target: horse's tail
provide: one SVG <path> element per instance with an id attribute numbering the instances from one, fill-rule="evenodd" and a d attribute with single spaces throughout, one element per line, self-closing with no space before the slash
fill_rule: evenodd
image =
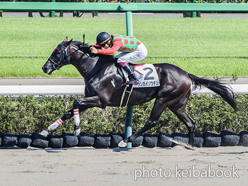
<path id="1" fill-rule="evenodd" d="M 189 77 L 192 81 L 195 86 L 199 86 L 199 87 L 203 86 L 207 88 L 220 95 L 235 111 L 239 111 L 239 108 L 237 107 L 237 103 L 234 97 L 234 94 L 230 87 L 225 86 L 225 84 L 215 81 L 203 78 L 201 78 L 191 74 L 189 74 Z"/>

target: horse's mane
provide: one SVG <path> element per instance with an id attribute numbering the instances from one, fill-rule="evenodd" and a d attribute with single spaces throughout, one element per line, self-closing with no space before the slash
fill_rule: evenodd
<path id="1" fill-rule="evenodd" d="M 84 44 L 82 43 L 84 42 L 78 41 L 72 41 L 72 44 L 78 47 L 79 47 Z M 85 42 L 85 46 L 89 46 L 88 47 L 90 46 L 86 43 Z"/>
<path id="2" fill-rule="evenodd" d="M 85 53 L 87 53 L 91 55 L 92 56 L 98 56 L 103 59 L 106 60 L 115 60 L 113 55 L 109 55 L 95 54 L 91 54 L 90 50 L 88 49 L 92 46 L 87 43 L 84 43 L 80 41 L 72 41 L 72 44 L 76 46 Z"/>

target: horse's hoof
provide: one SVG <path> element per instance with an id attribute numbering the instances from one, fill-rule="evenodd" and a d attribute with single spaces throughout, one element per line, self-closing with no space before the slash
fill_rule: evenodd
<path id="1" fill-rule="evenodd" d="M 74 135 L 76 136 L 80 136 L 78 135 L 82 132 L 81 131 L 79 127 L 78 129 L 74 130 Z"/>
<path id="2" fill-rule="evenodd" d="M 191 150 L 195 150 L 196 149 L 192 146 L 188 144 L 186 144 L 183 146 L 187 149 Z"/>
<path id="3" fill-rule="evenodd" d="M 44 130 L 39 134 L 42 135 L 43 137 L 47 137 L 49 133 L 46 129 Z"/>
<path id="4" fill-rule="evenodd" d="M 169 138 L 170 140 L 171 141 L 176 144 L 184 147 L 187 149 L 191 150 L 195 150 L 194 147 L 186 143 L 179 141 L 174 140 L 173 138 Z"/>
<path id="5" fill-rule="evenodd" d="M 123 148 L 127 146 L 127 143 L 122 140 L 122 141 L 119 142 L 118 147 L 122 147 Z"/>

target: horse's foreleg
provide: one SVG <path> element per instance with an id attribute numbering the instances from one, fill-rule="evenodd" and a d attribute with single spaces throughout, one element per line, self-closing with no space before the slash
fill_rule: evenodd
<path id="1" fill-rule="evenodd" d="M 74 135 L 77 136 L 81 133 L 80 127 L 79 126 L 80 122 L 80 118 L 79 113 L 89 108 L 96 107 L 102 107 L 102 102 L 101 102 L 99 97 L 98 96 L 94 96 L 92 97 L 88 97 L 81 99 L 76 100 L 73 105 L 74 125 Z"/>
<path id="2" fill-rule="evenodd" d="M 81 130 L 79 126 L 80 122 L 79 109 L 80 108 L 75 108 L 73 109 L 74 117 L 74 135 L 77 136 L 81 133 Z"/>
<path id="3" fill-rule="evenodd" d="M 127 138 L 121 141 L 118 145 L 120 147 L 125 147 L 128 145 L 126 144 L 135 140 L 135 139 L 144 133 L 149 130 L 157 124 L 158 120 L 152 120 L 150 117 L 145 124 L 144 127 L 143 127 Z"/>
<path id="4" fill-rule="evenodd" d="M 74 115 L 73 110 L 72 108 L 71 110 L 67 112 L 59 119 L 52 124 L 47 128 L 43 130 L 40 134 L 41 135 L 45 137 L 47 137 L 50 131 L 54 130 L 62 124 L 65 120 L 69 119 Z"/>
<path id="5" fill-rule="evenodd" d="M 144 127 L 143 127 L 129 137 L 120 142 L 118 146 L 121 147 L 126 147 L 127 143 L 130 142 L 131 142 L 144 133 L 149 130 L 157 124 L 158 120 L 162 113 L 166 108 L 168 106 L 164 103 L 165 101 L 165 99 L 160 99 L 162 100 L 156 100 L 154 106 L 150 115 L 150 117 L 145 124 Z"/>
<path id="6" fill-rule="evenodd" d="M 153 121 L 149 118 L 145 124 L 144 127 L 135 132 L 135 133 L 123 141 L 127 142 L 131 142 L 144 133 L 149 130 L 153 127 L 155 127 L 158 121 L 158 120 Z"/>
<path id="7" fill-rule="evenodd" d="M 47 137 L 50 131 L 54 130 L 60 125 L 64 122 L 63 121 L 62 119 L 59 119 L 56 121 L 47 128 L 43 130 L 40 134 L 41 135 L 45 137 Z"/>
<path id="8" fill-rule="evenodd" d="M 70 117 L 74 116 L 74 122 L 75 126 L 74 129 L 74 133 L 75 135 L 79 135 L 80 133 L 80 127 L 79 129 L 80 120 L 79 113 L 86 110 L 86 109 L 94 107 L 102 107 L 102 105 L 99 97 L 97 96 L 93 96 L 95 97 L 88 97 L 81 99 L 76 100 L 73 105 L 73 109 L 72 109 L 67 112 L 59 119 L 52 124 L 47 128 L 43 130 L 40 134 L 41 135 L 46 137 L 49 133 L 50 131 L 54 130 L 59 126 L 66 120 L 72 118 Z"/>
<path id="9" fill-rule="evenodd" d="M 121 141 L 118 145 L 120 147 L 126 147 L 127 145 L 127 143 L 131 142 L 144 133 L 149 130 L 157 124 L 158 120 L 153 121 L 149 118 L 147 122 L 145 123 L 144 127 L 143 127 L 127 138 Z"/>

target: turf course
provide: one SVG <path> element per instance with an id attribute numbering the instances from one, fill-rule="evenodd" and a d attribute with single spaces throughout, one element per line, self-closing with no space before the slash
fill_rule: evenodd
<path id="1" fill-rule="evenodd" d="M 138 38 L 147 46 L 148 52 L 148 57 L 140 62 L 151 63 L 161 63 L 165 62 L 174 64 L 189 72 L 199 76 L 212 77 L 248 77 L 248 20 L 243 18 L 162 18 L 133 18 L 133 34 Z M 0 18 L 0 34 L 1 38 L 0 53 L 0 64 L 1 66 L 0 77 L 81 77 L 73 66 L 62 67 L 60 71 L 56 71 L 50 76 L 44 74 L 41 68 L 57 45 L 68 35 L 68 39 L 81 40 L 86 33 L 86 42 L 94 45 L 96 36 L 99 32 L 104 31 L 111 33 L 126 34 L 126 22 L 125 18 Z"/>

